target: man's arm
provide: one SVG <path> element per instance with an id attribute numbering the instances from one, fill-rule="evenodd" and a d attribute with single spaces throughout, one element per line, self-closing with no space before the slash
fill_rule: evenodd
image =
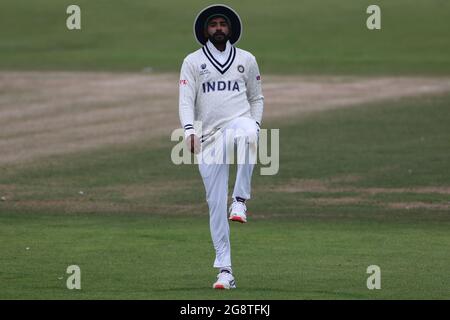
<path id="1" fill-rule="evenodd" d="M 258 65 L 255 58 L 253 56 L 250 65 L 247 83 L 247 97 L 250 104 L 250 109 L 252 118 L 254 119 L 259 126 L 261 125 L 263 113 L 264 103 L 264 97 L 262 94 L 261 81 L 261 77 L 259 71 Z"/>
<path id="2" fill-rule="evenodd" d="M 180 74 L 179 87 L 179 115 L 181 124 L 184 129 L 186 142 L 189 148 L 192 153 L 198 153 L 200 144 L 195 132 L 193 124 L 194 124 L 194 111 L 196 94 L 195 83 L 195 77 L 191 67 L 185 58 L 183 62 Z"/>

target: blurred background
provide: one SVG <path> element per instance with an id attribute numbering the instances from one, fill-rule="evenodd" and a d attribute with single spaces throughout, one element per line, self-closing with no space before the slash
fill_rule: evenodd
<path id="1" fill-rule="evenodd" d="M 228 1 L 227 4 L 235 8 L 243 20 L 244 30 L 239 46 L 257 54 L 262 70 L 266 73 L 300 73 L 415 74 L 419 73 L 446 74 L 450 72 L 450 45 L 448 39 L 450 24 L 450 3 L 445 0 L 404 0 L 388 1 L 350 0 L 342 1 L 326 0 L 318 2 L 310 0 L 302 1 L 289 0 L 279 1 L 264 0 Z M 1 5 L 0 20 L 0 69 L 71 70 L 115 70 L 138 71 L 148 68 L 158 71 L 178 71 L 182 59 L 186 54 L 199 48 L 193 38 L 192 25 L 196 14 L 211 2 L 206 1 L 114 0 L 77 1 L 55 0 L 26 1 L 22 0 L 4 0 Z M 79 4 L 82 14 L 82 30 L 70 31 L 66 28 L 66 8 L 71 4 Z M 367 7 L 372 4 L 380 5 L 381 10 L 382 30 L 372 31 L 366 29 Z"/>

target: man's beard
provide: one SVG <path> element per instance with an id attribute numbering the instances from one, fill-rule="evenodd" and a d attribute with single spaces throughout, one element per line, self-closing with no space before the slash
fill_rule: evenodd
<path id="1" fill-rule="evenodd" d="M 214 44 L 222 44 L 226 43 L 229 39 L 229 36 L 223 33 L 215 33 L 210 37 L 210 41 Z"/>

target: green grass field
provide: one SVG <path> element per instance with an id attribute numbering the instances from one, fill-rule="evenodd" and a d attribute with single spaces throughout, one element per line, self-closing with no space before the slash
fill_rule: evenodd
<path id="1" fill-rule="evenodd" d="M 0 166 L 0 299 L 450 299 L 450 174 L 450 92 L 444 94 L 394 99 L 343 108 L 264 121 L 264 128 L 280 128 L 280 172 L 274 176 L 260 176 L 258 166 L 254 174 L 252 199 L 249 203 L 249 223 L 231 225 L 232 259 L 238 290 L 217 292 L 210 289 L 217 272 L 212 267 L 214 255 L 209 229 L 208 213 L 202 181 L 196 166 L 176 166 L 169 161 L 172 144 L 167 137 L 148 137 L 135 142 Z M 388 0 L 304 1 L 226 1 L 239 12 L 244 23 L 244 34 L 238 46 L 256 55 L 262 74 L 394 76 L 430 76 L 447 81 L 450 73 L 450 2 L 445 0 Z M 127 71 L 178 72 L 183 58 L 198 47 L 191 34 L 194 17 L 209 1 L 78 0 L 82 13 L 82 31 L 68 31 L 66 25 L 68 0 L 2 0 L 0 7 L 0 71 Z M 45 113 L 46 101 L 33 100 L 34 88 L 23 89 L 19 73 L 12 85 L 4 75 L 0 80 L 0 115 L 19 113 L 18 106 L 28 107 L 26 98 L 35 107 L 23 123 Z M 381 7 L 382 30 L 370 31 L 366 28 L 367 6 L 375 3 Z M 74 264 L 81 267 L 81 290 L 67 290 L 65 268 Z M 381 290 L 368 290 L 366 267 L 377 264 L 381 269 Z M 12 139 L 29 129 L 0 131 L 0 153 Z M 17 107 L 10 95 L 3 95 L 17 89 Z M 149 108 L 163 100 L 148 101 Z M 51 101 L 48 105 L 56 109 L 58 103 Z M 284 107 L 275 103 L 265 108 Z"/>
<path id="2" fill-rule="evenodd" d="M 240 14 L 244 23 L 244 32 L 240 46 L 256 54 L 263 73 L 316 73 L 393 74 L 450 74 L 450 44 L 448 40 L 450 27 L 450 2 L 443 0 L 386 0 L 306 1 L 287 0 L 276 2 L 265 0 L 228 1 Z M 123 70 L 140 71 L 145 68 L 152 68 L 156 71 L 178 71 L 184 56 L 198 48 L 192 34 L 192 26 L 195 15 L 206 5 L 210 5 L 211 1 L 166 1 L 80 0 L 76 2 L 81 8 L 82 31 L 69 31 L 66 27 L 66 7 L 74 1 L 64 0 L 43 0 L 32 2 L 21 0 L 3 0 L 0 13 L 0 69 L 45 70 Z M 377 4 L 381 7 L 382 30 L 370 31 L 366 28 L 367 6 Z"/>
<path id="3" fill-rule="evenodd" d="M 175 166 L 169 161 L 172 144 L 166 140 L 53 158 L 28 164 L 5 167 L 0 178 L 0 186 L 9 192 L 7 201 L 0 202 L 1 298 L 66 299 L 394 299 L 449 299 L 450 234 L 448 161 L 450 154 L 448 138 L 450 133 L 448 107 L 450 99 L 449 95 L 350 108 L 312 115 L 301 120 L 266 124 L 266 127 L 280 127 L 281 162 L 279 176 L 254 176 L 254 199 L 249 203 L 250 221 L 247 225 L 233 224 L 231 230 L 233 260 L 239 289 L 229 292 L 216 292 L 209 288 L 216 275 L 212 265 L 214 255 L 210 237 L 203 187 L 196 166 Z M 68 290 L 65 285 L 67 265 L 78 264 L 82 271 L 82 291 Z M 366 289 L 366 268 L 373 264 L 381 266 L 382 290 Z M 326 189 L 313 192 L 295 189 L 299 179 L 325 184 Z M 423 207 L 401 208 L 391 207 L 392 203 L 421 203 Z M 382 190 L 373 194 L 366 191 L 375 187 Z M 350 197 L 353 201 L 339 202 Z"/>

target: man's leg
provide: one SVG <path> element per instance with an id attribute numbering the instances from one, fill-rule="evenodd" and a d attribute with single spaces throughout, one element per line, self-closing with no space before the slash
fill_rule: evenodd
<path id="1" fill-rule="evenodd" d="M 233 194 L 232 196 L 234 200 L 244 201 L 250 199 L 251 195 L 251 182 L 252 174 L 254 166 L 253 164 L 239 164 L 237 167 L 237 171 L 235 185 L 233 190 Z"/>
<path id="2" fill-rule="evenodd" d="M 237 153 L 238 161 L 236 179 L 233 194 L 233 200 L 242 200 L 244 201 L 250 199 L 251 195 L 251 181 L 254 165 L 256 161 L 258 129 L 254 120 L 247 118 L 239 118 L 233 123 L 233 127 L 236 133 L 235 138 L 235 142 L 237 146 Z"/>
<path id="3" fill-rule="evenodd" d="M 231 270 L 231 259 L 230 236 L 230 231 L 227 216 L 228 181 L 229 169 L 228 164 L 205 164 L 201 163 L 199 167 L 206 191 L 206 197 L 209 208 L 210 218 L 210 230 L 213 243 L 216 253 L 216 257 L 214 263 L 214 268 L 227 268 Z"/>

